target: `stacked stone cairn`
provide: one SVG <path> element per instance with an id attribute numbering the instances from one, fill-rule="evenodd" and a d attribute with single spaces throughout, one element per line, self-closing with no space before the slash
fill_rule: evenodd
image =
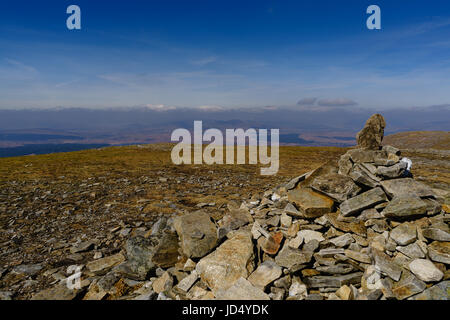
<path id="1" fill-rule="evenodd" d="M 205 209 L 159 220 L 148 235 L 130 238 L 122 252 L 87 264 L 86 277 L 94 278 L 83 294 L 83 299 L 102 299 L 117 293 L 117 282 L 127 283 L 128 291 L 121 299 L 170 299 L 321 300 L 377 300 L 432 299 L 447 300 L 449 296 L 450 237 L 448 204 L 429 187 L 411 178 L 401 178 L 405 166 L 400 160 L 400 151 L 394 147 L 381 145 L 385 126 L 383 116 L 376 114 L 369 118 L 365 126 L 357 135 L 358 146 L 344 154 L 338 161 L 327 163 L 313 171 L 295 178 L 285 184 L 239 204 L 232 202 L 228 203 L 228 212 L 216 221 Z M 40 298 L 46 297 L 47 291 L 35 297 Z"/>

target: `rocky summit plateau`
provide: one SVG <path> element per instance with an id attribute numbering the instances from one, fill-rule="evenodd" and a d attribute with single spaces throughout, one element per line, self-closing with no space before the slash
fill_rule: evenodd
<path id="1" fill-rule="evenodd" d="M 171 203 L 168 210 L 149 220 L 145 219 L 150 200 L 137 200 L 140 215 L 114 226 L 107 224 L 119 209 L 121 200 L 128 201 L 125 194 L 103 205 L 102 210 L 110 214 L 94 234 L 79 236 L 73 241 L 48 236 L 47 244 L 35 249 L 29 243 L 29 252 L 40 250 L 40 260 L 28 263 L 20 258 L 26 236 L 15 231 L 14 226 L 49 214 L 55 202 L 64 203 L 67 215 L 100 197 L 106 197 L 109 192 L 75 191 L 54 198 L 51 191 L 37 193 L 48 186 L 43 183 L 34 186 L 34 201 L 48 199 L 38 216 L 29 217 L 19 203 L 26 196 L 15 193 L 16 205 L 2 205 L 3 216 L 15 208 L 17 215 L 2 222 L 2 228 L 12 236 L 8 239 L 2 238 L 2 249 L 11 244 L 7 262 L 2 254 L 0 298 L 4 299 L 163 300 L 241 300 L 449 300 L 450 285 L 450 206 L 448 188 L 432 186 L 406 174 L 406 163 L 402 161 L 402 150 L 383 144 L 385 121 L 380 114 L 371 117 L 356 137 L 358 146 L 334 154 L 312 170 L 295 175 L 295 160 L 289 171 L 290 178 L 271 187 L 272 182 L 256 181 L 248 198 L 231 197 L 229 191 L 225 192 L 221 203 L 203 202 L 189 207 Z M 180 184 L 179 178 L 160 177 L 151 184 L 155 190 L 168 183 Z M 74 278 L 67 270 L 78 267 L 79 285 L 75 287 L 68 285 Z M 202 186 L 200 193 L 209 188 L 220 194 L 219 184 Z M 71 229 L 76 229 L 84 216 L 70 220 Z M 87 181 L 85 185 L 101 187 L 104 183 Z M 21 183 L 8 181 L 9 191 Z M 186 178 L 192 184 L 191 188 L 201 188 L 190 178 Z M 89 200 L 73 199 L 83 193 Z M 448 165 L 448 153 L 443 159 L 434 161 L 442 161 Z M 181 198 L 181 190 L 171 192 Z M 53 229 L 64 226 L 63 219 Z M 246 188 L 241 184 L 234 183 L 238 189 Z M 132 182 L 122 180 L 122 187 Z M 325 160 L 323 152 L 318 158 Z"/>

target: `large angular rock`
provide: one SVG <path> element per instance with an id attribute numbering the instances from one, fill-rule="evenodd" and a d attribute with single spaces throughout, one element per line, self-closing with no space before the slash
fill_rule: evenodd
<path id="1" fill-rule="evenodd" d="M 353 162 L 352 162 L 350 154 L 347 151 L 347 153 L 341 156 L 338 162 L 339 169 L 338 172 L 341 175 L 348 175 L 353 166 Z"/>
<path id="2" fill-rule="evenodd" d="M 386 151 L 382 150 L 372 150 L 356 149 L 352 149 L 347 152 L 352 160 L 355 164 L 370 164 L 378 166 L 390 166 L 396 164 L 399 160 L 398 156 L 389 155 Z"/>
<path id="3" fill-rule="evenodd" d="M 410 178 L 402 178 L 398 179 L 385 180 L 381 182 L 381 185 L 387 194 L 392 197 L 403 195 L 415 195 L 419 197 L 434 197 L 435 195 L 432 189 L 426 185 Z"/>
<path id="4" fill-rule="evenodd" d="M 312 218 L 319 217 L 323 215 L 332 211 L 334 203 L 332 199 L 324 195 L 318 193 L 309 188 L 296 188 L 288 192 L 288 197 L 289 201 L 294 203 L 300 211 L 304 217 L 308 218 Z"/>
<path id="5" fill-rule="evenodd" d="M 424 259 L 415 259 L 409 264 L 409 268 L 411 272 L 415 275 L 421 280 L 427 282 L 436 282 L 441 280 L 444 276 L 443 272 L 436 267 L 430 260 Z"/>
<path id="6" fill-rule="evenodd" d="M 343 216 L 348 216 L 356 214 L 360 212 L 365 209 L 372 207 L 380 203 L 387 201 L 386 195 L 381 188 L 377 187 L 377 188 L 367 191 L 363 193 L 345 201 L 340 205 L 340 211 Z"/>
<path id="7" fill-rule="evenodd" d="M 343 175 L 334 173 L 323 176 L 317 177 L 311 184 L 311 188 L 315 190 L 328 196 L 338 202 L 342 202 L 357 195 L 361 189 L 361 188 L 356 185 L 350 177 Z"/>
<path id="8" fill-rule="evenodd" d="M 220 225 L 219 232 L 219 237 L 225 235 L 229 232 L 247 224 L 253 222 L 251 215 L 247 210 L 241 209 L 236 210 L 232 210 L 223 217 L 219 224 Z"/>
<path id="9" fill-rule="evenodd" d="M 367 231 L 367 229 L 363 221 L 347 222 L 341 221 L 337 213 L 331 213 L 324 216 L 326 217 L 326 218 L 329 223 L 335 228 L 339 230 L 341 230 L 345 232 L 351 232 L 363 237 L 366 237 Z"/>
<path id="10" fill-rule="evenodd" d="M 208 253 L 217 245 L 217 230 L 209 215 L 202 211 L 196 211 L 191 213 L 176 217 L 174 220 L 174 226 L 180 238 L 181 246 L 183 252 L 187 257 L 198 258 L 205 256 Z"/>
<path id="11" fill-rule="evenodd" d="M 406 168 L 406 164 L 405 162 L 401 162 L 391 166 L 381 166 L 377 167 L 375 174 L 382 177 L 386 179 L 392 179 L 400 177 L 403 173 Z"/>
<path id="12" fill-rule="evenodd" d="M 259 288 L 254 286 L 247 280 L 241 277 L 232 285 L 232 286 L 226 289 L 221 289 L 217 291 L 216 296 L 216 300 L 270 300 L 270 297 Z"/>
<path id="13" fill-rule="evenodd" d="M 384 135 L 384 130 L 386 123 L 382 115 L 378 114 L 374 114 L 367 120 L 365 125 L 363 129 L 357 133 L 356 138 L 358 147 L 366 149 L 376 150 L 380 149 L 381 145 Z"/>
<path id="14" fill-rule="evenodd" d="M 426 284 L 422 281 L 418 279 L 410 272 L 404 269 L 400 280 L 392 286 L 392 292 L 397 300 L 402 300 L 419 293 L 426 289 Z"/>
<path id="15" fill-rule="evenodd" d="M 75 299 L 80 292 L 80 290 L 73 290 L 69 289 L 65 283 L 61 283 L 51 288 L 43 290 L 34 295 L 31 299 L 32 300 L 71 300 Z"/>
<path id="16" fill-rule="evenodd" d="M 301 238 L 302 237 L 304 242 L 307 243 L 313 240 L 317 240 L 319 242 L 324 241 L 325 239 L 320 232 L 316 231 L 308 230 L 302 230 L 298 232 L 298 236 L 299 234 Z"/>
<path id="17" fill-rule="evenodd" d="M 450 264 L 450 242 L 445 242 L 433 241 L 428 247 L 428 254 L 431 260 L 438 262 L 444 263 L 448 265 Z"/>
<path id="18" fill-rule="evenodd" d="M 251 233 L 247 232 L 237 232 L 232 238 L 227 240 L 214 251 L 199 261 L 196 266 L 196 270 L 205 284 L 215 293 L 220 289 L 226 289 L 230 287 L 241 277 L 247 278 L 254 268 L 254 257 L 252 237 Z"/>
<path id="19" fill-rule="evenodd" d="M 399 281 L 400 278 L 402 273 L 402 269 L 399 265 L 392 261 L 392 259 L 388 256 L 379 250 L 373 249 L 372 252 L 375 262 L 375 267 L 382 273 L 386 275 L 395 281 Z"/>
<path id="20" fill-rule="evenodd" d="M 450 281 L 443 281 L 427 289 L 421 293 L 416 295 L 410 299 L 419 300 L 450 300 Z"/>
<path id="21" fill-rule="evenodd" d="M 86 267 L 92 272 L 97 274 L 101 274 L 105 272 L 115 266 L 121 263 L 125 260 L 125 257 L 120 253 L 113 255 L 103 258 L 92 261 L 88 263 L 87 263 Z"/>
<path id="22" fill-rule="evenodd" d="M 357 272 L 348 274 L 336 276 L 317 276 L 307 277 L 303 279 L 308 288 L 328 288 L 326 287 L 338 288 L 344 285 L 348 285 L 352 284 L 355 285 L 361 283 L 361 278 L 363 274 L 362 272 Z"/>
<path id="23" fill-rule="evenodd" d="M 281 276 L 282 272 L 282 268 L 272 261 L 268 260 L 262 263 L 247 279 L 255 286 L 264 289 L 268 284 L 277 279 Z"/>
<path id="24" fill-rule="evenodd" d="M 450 235 L 449 228 L 446 224 L 442 224 L 442 226 L 440 225 L 435 225 L 428 228 L 423 229 L 422 232 L 423 236 L 428 239 L 445 242 L 449 242 L 450 240 Z"/>
<path id="25" fill-rule="evenodd" d="M 126 253 L 128 260 L 114 269 L 117 273 L 134 280 L 145 280 L 148 274 L 157 267 L 166 268 L 174 266 L 178 260 L 179 253 L 178 252 L 178 238 L 175 232 L 164 232 L 157 235 L 153 235 L 147 238 L 140 236 L 133 237 L 127 240 L 125 244 Z"/>
<path id="26" fill-rule="evenodd" d="M 401 246 L 405 246 L 414 242 L 417 238 L 417 232 L 416 227 L 414 224 L 408 223 L 402 223 L 393 229 L 390 233 L 390 238 L 394 240 L 395 242 Z"/>
<path id="27" fill-rule="evenodd" d="M 353 181 L 360 185 L 362 185 L 370 188 L 374 188 L 380 185 L 380 180 L 382 180 L 373 174 L 362 165 L 360 164 L 355 164 L 351 171 L 350 170 L 349 176 Z"/>
<path id="28" fill-rule="evenodd" d="M 382 212 L 385 217 L 392 219 L 403 220 L 413 218 L 427 214 L 427 205 L 422 199 L 415 195 L 398 195 L 393 198 Z"/>
<path id="29" fill-rule="evenodd" d="M 417 243 L 413 243 L 406 246 L 398 246 L 397 245 L 396 250 L 402 253 L 408 257 L 412 259 L 420 258 L 424 258 L 425 257 L 425 253 L 422 250 L 420 246 Z"/>
<path id="30" fill-rule="evenodd" d="M 313 252 L 305 252 L 298 249 L 294 249 L 290 247 L 286 242 L 285 244 L 276 257 L 275 262 L 280 266 L 287 268 L 292 272 L 298 271 L 306 264 L 310 262 L 312 258 Z"/>

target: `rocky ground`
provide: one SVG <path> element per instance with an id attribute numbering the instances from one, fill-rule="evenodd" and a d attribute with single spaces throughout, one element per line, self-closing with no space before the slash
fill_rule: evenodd
<path id="1" fill-rule="evenodd" d="M 402 169 L 393 149 L 377 153 L 352 151 L 336 148 L 280 148 L 280 174 L 269 177 L 260 176 L 256 166 L 175 166 L 170 164 L 170 145 L 155 145 L 114 148 L 55 155 L 1 159 L 0 224 L 0 290 L 2 299 L 229 299 L 438 299 L 447 298 L 448 285 L 449 241 L 448 216 L 450 169 L 447 151 L 409 150 L 405 154 L 413 160 L 414 180 L 399 179 Z M 81 267 L 81 288 L 68 289 L 67 280 L 75 266 Z M 403 199 L 405 193 L 411 198 Z"/>

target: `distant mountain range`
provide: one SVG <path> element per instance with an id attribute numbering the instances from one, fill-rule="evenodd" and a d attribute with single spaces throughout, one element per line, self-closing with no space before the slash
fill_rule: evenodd
<path id="1" fill-rule="evenodd" d="M 0 156 L 8 156 L 61 151 L 70 151 L 81 148 L 90 148 L 109 145 L 121 145 L 169 142 L 172 131 L 177 128 L 185 128 L 192 131 L 194 120 L 203 120 L 203 129 L 216 128 L 221 130 L 237 128 L 280 129 L 280 143 L 287 145 L 320 146 L 333 146 L 344 147 L 356 144 L 355 136 L 370 115 L 377 112 L 382 113 L 387 122 L 386 135 L 406 131 L 444 131 L 448 133 L 448 120 L 450 116 L 450 106 L 437 106 L 424 108 L 393 109 L 381 111 L 350 107 L 346 108 L 272 108 L 251 109 L 247 108 L 226 110 L 182 108 L 163 110 L 154 110 L 142 107 L 115 109 L 86 109 L 70 108 L 66 109 L 0 110 Z M 426 145 L 437 138 L 430 138 L 422 143 Z M 403 136 L 398 136 L 402 141 L 407 142 Z"/>

